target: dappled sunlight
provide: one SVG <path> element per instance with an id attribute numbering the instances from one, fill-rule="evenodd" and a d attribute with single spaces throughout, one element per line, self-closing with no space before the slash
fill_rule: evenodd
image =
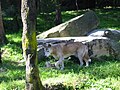
<path id="1" fill-rule="evenodd" d="M 118 30 L 120 29 L 120 22 L 119 24 L 120 18 L 119 19 L 120 15 L 119 17 L 120 14 L 119 9 L 96 9 L 94 10 L 98 17 L 99 19 L 100 17 L 100 23 L 99 28 L 110 28 Z M 55 13 L 42 14 L 42 12 L 37 18 L 38 22 L 37 20 L 37 31 L 41 32 L 46 31 L 54 26 L 55 26 L 54 17 L 55 17 Z M 84 14 L 87 10 L 81 10 L 77 11 L 63 11 L 62 14 L 62 19 L 63 23 L 77 16 Z"/>
<path id="2" fill-rule="evenodd" d="M 98 16 L 100 19 L 100 23 L 99 27 L 102 28 L 110 28 L 118 30 L 120 30 L 120 22 L 119 24 L 120 18 L 119 19 L 120 15 L 119 17 L 120 14 L 119 9 L 101 9 L 103 10 L 99 9 L 95 11 Z"/>
<path id="3" fill-rule="evenodd" d="M 22 33 L 17 33 L 19 34 L 7 34 L 6 36 L 10 42 L 11 41 L 17 42 L 17 43 L 22 41 Z"/>
<path id="4" fill-rule="evenodd" d="M 45 86 L 45 84 L 52 85 L 56 85 L 56 86 L 60 84 L 62 84 L 64 86 L 71 86 L 71 84 L 74 88 L 78 87 L 76 88 L 82 89 L 84 85 L 84 89 L 87 88 L 85 89 L 96 88 L 102 88 L 100 89 L 105 88 L 103 89 L 112 88 L 116 88 L 114 89 L 120 88 L 120 87 L 115 87 L 113 86 L 116 81 L 118 86 L 120 83 L 119 81 L 120 73 L 119 69 L 120 65 L 120 61 L 110 60 L 105 60 L 99 61 L 95 60 L 94 62 L 93 60 L 89 67 L 87 67 L 87 68 L 83 66 L 84 67 L 80 67 L 79 64 L 69 61 L 66 61 L 65 64 L 65 68 L 64 70 L 60 70 L 49 68 L 44 68 L 46 67 L 42 68 L 41 66 L 40 70 L 40 74 L 42 81 Z M 45 65 L 43 64 L 42 64 L 43 66 Z"/>
<path id="5" fill-rule="evenodd" d="M 44 85 L 48 84 L 49 85 L 62 86 L 67 90 L 99 90 L 120 90 L 120 60 L 114 60 L 113 58 L 109 57 L 105 57 L 100 60 L 93 59 L 88 68 L 84 64 L 83 67 L 80 67 L 79 63 L 69 60 L 66 59 L 65 63 L 65 67 L 64 70 L 60 70 L 53 68 L 46 68 L 45 65 L 45 61 L 47 60 L 39 60 L 42 61 L 38 65 L 40 73 L 39 72 L 41 80 Z M 2 46 L 1 50 L 3 50 L 2 57 L 3 64 L 0 67 L 0 90 L 24 90 L 25 86 L 25 62 L 21 64 L 17 63 L 21 60 L 23 60 L 22 51 L 22 33 L 18 31 L 18 35 L 17 33 L 8 34 L 6 35 L 8 39 L 9 43 L 6 45 Z M 100 20 L 100 24 L 98 28 L 102 28 L 113 30 L 120 30 L 120 12 L 116 9 L 117 10 L 111 9 L 95 9 L 95 11 Z M 55 26 L 54 21 L 55 13 L 51 13 L 47 14 L 45 13 L 41 13 L 37 18 L 37 32 L 43 32 Z M 63 17 L 63 22 L 69 20 L 74 17 L 81 15 L 86 11 L 82 10 L 80 11 L 67 11 L 62 12 Z M 5 18 L 5 20 L 13 20 L 10 18 Z M 89 40 L 90 41 L 95 37 L 90 37 Z M 52 62 L 55 62 L 55 59 L 51 59 Z M 84 37 L 81 39 L 83 40 L 86 38 Z M 102 37 L 105 39 L 107 38 Z"/>
<path id="6" fill-rule="evenodd" d="M 25 80 L 15 80 L 17 81 L 12 81 L 5 83 L 7 82 L 2 82 L 0 85 L 0 90 L 24 90 L 25 86 Z"/>

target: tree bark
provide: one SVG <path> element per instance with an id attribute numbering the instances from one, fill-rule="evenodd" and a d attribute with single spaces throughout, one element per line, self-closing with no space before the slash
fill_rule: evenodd
<path id="1" fill-rule="evenodd" d="M 77 13 L 79 9 L 78 4 L 78 0 L 74 1 L 76 2 L 76 7 Z"/>
<path id="2" fill-rule="evenodd" d="M 1 5 L 1 1 L 0 3 L 0 44 L 5 44 L 7 42 L 7 38 L 6 38 L 3 25 L 2 16 Z"/>
<path id="3" fill-rule="evenodd" d="M 56 0 L 56 13 L 55 24 L 58 25 L 62 23 L 62 18 L 61 11 L 61 7 L 60 0 Z"/>
<path id="4" fill-rule="evenodd" d="M 2 45 L 7 43 L 7 38 L 6 38 L 3 25 L 2 16 L 1 4 L 1 0 L 0 3 L 0 63 L 2 63 L 1 56 L 2 52 L 1 54 L 1 47 Z"/>
<path id="5" fill-rule="evenodd" d="M 37 66 L 37 60 L 36 56 L 37 50 L 36 52 L 37 48 L 36 34 L 35 30 L 36 32 L 36 9 L 35 0 L 22 0 L 21 11 L 22 20 L 23 24 L 23 28 L 22 43 L 23 52 L 23 56 L 26 61 L 26 90 L 43 90 L 43 86 L 40 79 L 39 74 L 39 70 Z"/>
<path id="6" fill-rule="evenodd" d="M 1 55 L 2 54 L 1 51 L 1 47 L 0 50 L 0 64 L 2 64 Z"/>

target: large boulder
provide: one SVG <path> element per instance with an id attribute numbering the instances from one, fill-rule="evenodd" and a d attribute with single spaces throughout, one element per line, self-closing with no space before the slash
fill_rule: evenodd
<path id="1" fill-rule="evenodd" d="M 39 57 L 40 55 L 39 59 L 40 61 L 40 58 L 44 57 L 44 53 L 42 47 L 43 42 L 44 43 L 50 43 L 57 44 L 62 42 L 66 42 L 65 43 L 70 41 L 71 39 L 75 41 L 73 42 L 82 42 L 87 45 L 89 49 L 89 53 L 90 57 L 97 58 L 99 59 L 99 57 L 107 55 L 105 56 L 113 56 L 115 59 L 116 57 L 120 58 L 119 56 L 119 52 L 117 52 L 116 48 L 110 43 L 114 43 L 113 41 L 108 38 L 104 37 L 62 37 L 60 38 L 53 38 L 39 39 L 38 42 L 41 46 L 41 47 L 37 48 L 39 49 L 38 51 Z"/>
<path id="2" fill-rule="evenodd" d="M 105 30 L 105 33 L 104 33 L 106 37 L 110 38 L 111 40 L 120 41 L 120 30 Z"/>
<path id="3" fill-rule="evenodd" d="M 93 29 L 97 28 L 97 27 L 99 24 L 99 20 L 96 14 L 91 10 L 89 11 L 84 14 L 80 16 L 78 16 L 66 22 L 54 27 L 47 31 L 42 33 L 43 34 L 38 35 L 37 38 L 45 38 L 60 37 L 68 37 L 77 36 L 81 36 L 85 35 Z"/>
<path id="4" fill-rule="evenodd" d="M 111 47 L 112 48 L 112 52 L 114 52 L 114 56 L 119 59 L 120 57 L 120 30 L 116 30 L 102 29 L 96 29 L 92 31 L 87 34 L 87 36 L 88 36 L 92 37 L 90 36 L 95 37 L 101 37 L 99 36 L 103 37 L 103 36 L 108 38 L 109 40 L 109 49 Z"/>
<path id="5" fill-rule="evenodd" d="M 117 58 L 120 59 L 120 30 L 109 30 L 105 31 L 105 36 L 109 38 L 111 40 L 110 44 L 114 51 Z"/>

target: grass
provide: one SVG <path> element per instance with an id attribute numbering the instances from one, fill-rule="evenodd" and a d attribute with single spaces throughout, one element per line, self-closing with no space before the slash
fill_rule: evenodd
<path id="1" fill-rule="evenodd" d="M 80 66 L 76 63 L 71 61 L 65 61 L 65 68 L 64 70 L 60 70 L 49 68 L 45 68 L 45 61 L 42 61 L 39 65 L 40 75 L 42 82 L 44 85 L 48 84 L 48 86 L 53 86 L 56 88 L 60 88 L 56 90 L 120 90 L 120 61 L 118 60 L 113 60 L 112 58 L 106 57 L 108 58 L 103 58 L 103 60 L 101 61 L 93 60 L 89 67 L 78 67 Z M 22 55 L 21 36 L 22 36 L 20 32 L 19 33 L 7 34 L 7 39 L 8 37 L 9 42 L 8 44 L 2 47 L 2 48 L 4 51 L 4 53 L 2 55 L 3 65 L 0 65 L 0 90 L 24 90 L 25 86 L 25 64 L 18 64 L 18 61 L 23 60 Z M 113 10 L 110 9 L 106 10 L 96 10 L 96 12 L 101 22 L 99 26 L 99 28 L 107 28 L 116 29 L 120 30 L 120 22 L 119 24 L 120 19 L 119 17 L 120 13 L 119 10 L 111 9 Z M 42 32 L 54 26 L 53 20 L 54 16 L 54 13 L 52 13 L 51 12 L 50 17 L 46 18 L 48 16 L 46 15 L 41 14 L 38 16 L 37 23 L 42 26 L 37 26 L 37 30 L 38 29 L 42 30 L 38 32 Z M 72 11 L 65 11 L 67 12 L 62 12 L 63 16 L 63 22 L 83 13 L 85 12 L 83 11 L 78 11 L 80 12 Z"/>
<path id="2" fill-rule="evenodd" d="M 90 67 L 86 68 L 84 67 L 80 68 L 79 65 L 76 64 L 71 62 L 66 62 L 66 67 L 64 71 L 60 71 L 52 70 L 52 71 L 51 73 L 48 71 L 51 71 L 51 70 L 46 71 L 44 71 L 47 75 L 48 79 L 44 81 L 44 80 L 42 81 L 49 83 L 50 81 L 53 85 L 54 82 L 54 84 L 58 83 L 62 83 L 66 86 L 74 86 L 71 88 L 79 88 L 79 90 L 83 89 L 84 90 L 90 89 L 93 88 L 104 90 L 108 89 L 106 88 L 111 88 L 113 90 L 119 90 L 120 88 L 120 87 L 118 87 L 120 84 L 119 79 L 120 81 L 120 73 L 119 69 L 120 63 L 119 61 L 114 61 L 110 60 L 106 61 L 102 60 L 104 61 L 93 61 L 93 62 Z M 41 74 L 42 75 L 45 75 L 43 74 L 42 73 L 41 71 Z M 115 85 L 116 83 L 116 87 Z M 71 65 L 73 66 L 70 66 Z"/>
<path id="3" fill-rule="evenodd" d="M 97 10 L 97 12 L 96 12 L 98 16 L 100 19 L 100 23 L 99 27 L 102 28 L 107 28 L 111 29 L 120 30 L 120 22 L 119 24 L 120 20 L 120 15 L 119 17 L 120 12 L 119 11 L 120 9 L 105 9 L 101 10 Z"/>

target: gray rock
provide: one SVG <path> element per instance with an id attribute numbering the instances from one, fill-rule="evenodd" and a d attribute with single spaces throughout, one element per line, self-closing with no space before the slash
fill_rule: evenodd
<path id="1" fill-rule="evenodd" d="M 107 37 L 111 40 L 110 44 L 114 51 L 115 55 L 117 59 L 120 59 L 120 30 L 108 30 L 106 31 L 105 32 L 105 36 Z"/>
<path id="2" fill-rule="evenodd" d="M 94 58 L 98 58 L 102 56 L 113 56 L 114 58 L 118 57 L 116 58 L 120 58 L 119 52 L 120 53 L 117 49 L 118 47 L 119 49 L 120 50 L 119 46 L 120 47 L 116 42 L 112 42 L 114 41 L 109 39 L 110 38 L 102 37 L 63 37 L 59 38 L 53 38 L 39 39 L 38 42 L 51 43 L 57 44 L 63 42 L 70 41 L 68 40 L 74 39 L 74 42 L 82 42 L 88 46 L 90 52 L 89 53 L 90 56 Z M 43 46 L 41 45 L 42 46 L 38 48 L 41 48 L 39 52 L 38 53 L 40 57 L 40 58 L 44 56 L 43 49 L 41 47 Z"/>
<path id="3" fill-rule="evenodd" d="M 120 30 L 116 30 L 102 29 L 96 29 L 92 31 L 87 33 L 87 36 L 100 37 L 107 37 L 113 40 L 115 40 L 119 41 L 120 39 Z"/>
<path id="4" fill-rule="evenodd" d="M 92 31 L 87 33 L 87 36 L 98 37 L 104 37 L 105 35 L 105 31 L 109 29 L 96 29 Z"/>
<path id="5" fill-rule="evenodd" d="M 114 53 L 112 47 L 111 48 L 109 43 L 110 41 L 108 38 L 104 39 L 100 38 L 102 39 L 93 39 L 92 41 L 84 43 L 88 46 L 88 47 L 91 52 L 92 50 L 93 55 L 92 53 L 91 57 L 98 58 L 102 56 L 113 56 L 114 58 L 113 53 Z"/>
<path id="6" fill-rule="evenodd" d="M 119 59 L 120 57 L 120 30 L 115 30 L 101 29 L 96 29 L 92 31 L 87 34 L 87 36 L 97 37 L 101 37 L 99 36 L 103 37 L 107 37 L 109 40 L 108 44 L 109 42 L 109 48 L 110 48 L 112 49 L 108 52 L 111 52 L 112 50 L 112 54 L 115 54 L 113 56 Z"/>
<path id="7" fill-rule="evenodd" d="M 99 24 L 99 20 L 95 13 L 94 12 L 90 10 L 91 11 L 86 12 L 84 15 L 78 16 L 70 20 L 55 27 L 54 27 L 47 31 L 42 33 L 43 34 L 38 35 L 37 38 L 45 38 L 60 37 L 68 37 L 77 36 L 81 36 L 85 35 L 92 30 L 96 28 L 97 28 L 97 27 Z"/>
<path id="8" fill-rule="evenodd" d="M 115 53 L 113 53 L 116 59 L 120 59 L 120 41 L 111 40 L 110 43 L 109 41 L 111 48 L 112 46 L 112 51 Z"/>
<path id="9" fill-rule="evenodd" d="M 105 34 L 105 36 L 113 40 L 118 41 L 120 40 L 120 30 L 106 30 L 104 34 Z"/>

